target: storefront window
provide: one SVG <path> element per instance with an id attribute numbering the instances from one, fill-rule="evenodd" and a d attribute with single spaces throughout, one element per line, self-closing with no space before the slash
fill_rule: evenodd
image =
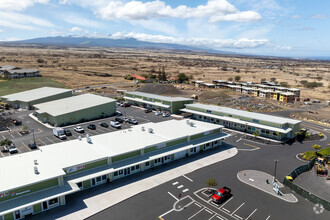
<path id="1" fill-rule="evenodd" d="M 48 201 L 49 206 L 50 205 L 53 205 L 58 203 L 58 198 L 55 198 Z"/>

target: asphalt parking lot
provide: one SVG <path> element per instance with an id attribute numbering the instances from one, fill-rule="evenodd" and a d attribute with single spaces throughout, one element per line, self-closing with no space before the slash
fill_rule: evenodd
<path id="1" fill-rule="evenodd" d="M 79 138 L 79 136 L 83 137 L 87 134 L 91 136 L 117 131 L 118 129 L 110 126 L 106 128 L 100 126 L 101 123 L 105 122 L 109 125 L 110 121 L 114 120 L 115 116 L 68 126 L 62 127 L 68 129 L 72 132 L 72 136 L 67 136 L 67 139 L 61 140 L 53 135 L 52 129 L 48 128 L 42 124 L 36 121 L 29 116 L 33 111 L 29 111 L 24 110 L 21 112 L 16 111 L 15 114 L 9 116 L 16 119 L 22 121 L 22 125 L 18 126 L 14 126 L 10 127 L 11 131 L 0 132 L 0 140 L 8 139 L 12 141 L 15 145 L 19 153 L 29 152 L 37 149 L 30 149 L 27 144 L 34 143 L 34 138 L 38 148 L 44 146 L 67 141 L 73 140 Z M 149 113 L 145 113 L 144 109 L 133 107 L 117 107 L 117 111 L 122 112 L 122 117 L 133 118 L 138 121 L 139 124 L 142 124 L 150 122 L 154 122 L 154 123 L 173 119 L 173 117 L 168 117 L 156 116 L 154 112 Z M 83 134 L 75 132 L 73 128 L 76 126 L 80 126 L 86 131 Z M 1 147 L 0 153 L 0 157 L 8 156 L 12 155 L 10 153 L 5 151 Z M 121 123 L 121 129 L 126 129 L 134 125 L 127 123 Z M 96 129 L 92 130 L 87 128 L 88 124 L 92 124 L 96 125 Z M 23 127 L 27 126 L 28 134 L 22 133 Z"/>

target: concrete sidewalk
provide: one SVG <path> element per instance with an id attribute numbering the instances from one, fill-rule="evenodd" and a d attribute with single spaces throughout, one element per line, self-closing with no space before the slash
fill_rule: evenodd
<path id="1" fill-rule="evenodd" d="M 68 214 L 57 219 L 69 220 L 74 219 L 83 219 L 88 217 L 107 208 L 125 200 L 133 196 L 162 184 L 183 175 L 194 171 L 218 162 L 228 159 L 236 155 L 238 152 L 237 148 L 231 148 L 229 149 L 224 149 L 224 150 L 199 159 L 188 162 L 182 165 L 166 171 L 135 182 L 130 183 L 122 186 L 110 191 L 89 198 L 84 200 L 83 201 L 86 207 L 77 211 L 68 212 Z M 57 218 L 54 216 L 46 216 L 50 219 Z M 70 207 L 70 204 L 67 204 L 67 207 Z"/>
<path id="2" fill-rule="evenodd" d="M 287 202 L 294 203 L 298 202 L 298 199 L 292 194 L 284 194 L 278 195 L 273 189 L 272 180 L 273 182 L 273 176 L 267 173 L 261 171 L 253 170 L 242 170 L 244 171 L 240 171 L 237 175 L 238 179 L 242 182 L 258 189 L 274 196 L 283 200 Z M 275 182 L 282 188 L 283 186 L 279 181 Z M 269 183 L 265 182 L 268 178 Z"/>

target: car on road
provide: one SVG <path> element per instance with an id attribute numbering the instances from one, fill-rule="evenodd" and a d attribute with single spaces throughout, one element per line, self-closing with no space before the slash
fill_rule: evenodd
<path id="1" fill-rule="evenodd" d="M 219 203 L 223 201 L 229 197 L 230 197 L 231 191 L 232 190 L 225 186 L 221 188 L 215 192 L 212 196 L 212 201 L 216 203 Z"/>
<path id="2" fill-rule="evenodd" d="M 103 122 L 104 123 L 100 123 L 100 126 L 106 128 L 110 127 L 109 126 L 107 123 Z"/>
<path id="3" fill-rule="evenodd" d="M 70 130 L 68 129 L 64 129 L 64 132 L 66 136 L 72 136 L 72 134 Z"/>
<path id="4" fill-rule="evenodd" d="M 149 108 L 144 111 L 145 113 L 149 113 L 153 111 L 151 110 L 153 109 Z"/>
<path id="5" fill-rule="evenodd" d="M 120 123 L 123 123 L 124 121 L 122 118 L 118 117 L 116 117 L 115 120 L 116 121 Z"/>
<path id="6" fill-rule="evenodd" d="M 172 114 L 168 113 L 163 113 L 162 117 L 163 116 L 164 117 L 168 117 Z"/>
<path id="7" fill-rule="evenodd" d="M 158 115 L 162 115 L 162 112 L 160 111 L 156 111 L 155 113 L 156 117 Z"/>
<path id="8" fill-rule="evenodd" d="M 131 118 L 127 121 L 131 124 L 136 124 L 134 125 L 138 124 L 138 121 L 134 119 Z"/>
<path id="9" fill-rule="evenodd" d="M 28 147 L 31 149 L 36 149 L 37 147 L 38 146 L 34 143 L 30 143 L 29 145 L 28 143 Z"/>
<path id="10" fill-rule="evenodd" d="M 96 130 L 96 126 L 93 124 L 89 124 L 87 127 L 87 128 L 92 130 Z"/>
<path id="11" fill-rule="evenodd" d="M 112 127 L 120 129 L 121 128 L 121 124 L 117 121 L 110 121 L 110 124 Z"/>
<path id="12" fill-rule="evenodd" d="M 80 126 L 76 126 L 78 127 L 74 127 L 74 131 L 78 132 L 79 133 L 84 133 L 84 129 Z"/>

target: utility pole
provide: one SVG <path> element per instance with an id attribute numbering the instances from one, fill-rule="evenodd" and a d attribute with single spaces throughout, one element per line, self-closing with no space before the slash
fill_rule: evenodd
<path id="1" fill-rule="evenodd" d="M 279 161 L 279 160 L 276 159 L 274 160 L 275 164 L 274 177 L 274 182 L 276 182 L 276 177 L 277 165 Z"/>

